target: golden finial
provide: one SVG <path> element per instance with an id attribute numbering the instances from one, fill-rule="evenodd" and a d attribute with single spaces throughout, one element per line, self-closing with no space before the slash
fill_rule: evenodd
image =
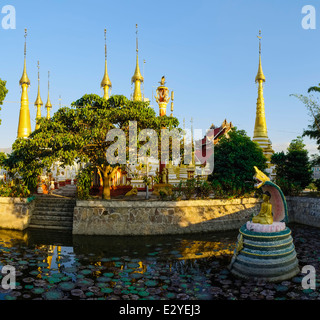
<path id="1" fill-rule="evenodd" d="M 39 61 L 37 62 L 38 74 L 38 94 L 35 102 L 35 106 L 40 105 L 41 105 L 42 107 L 43 103 L 40 96 L 40 74 L 39 70 L 40 68 Z"/>
<path id="2" fill-rule="evenodd" d="M 106 31 L 108 30 L 104 29 L 104 33 L 105 47 L 105 59 L 107 59 L 107 51 L 106 36 Z"/>
<path id="3" fill-rule="evenodd" d="M 261 61 L 261 41 L 262 37 L 261 34 L 261 30 L 259 30 L 259 36 L 257 36 L 259 40 L 259 61 L 258 72 L 255 79 L 255 82 L 258 82 L 260 80 L 264 82 L 266 81 L 265 77 L 263 73 Z"/>
<path id="4" fill-rule="evenodd" d="M 142 99 L 141 88 L 140 86 L 141 82 L 144 82 L 144 79 L 140 72 L 138 56 L 138 26 L 136 23 L 136 66 L 134 74 L 131 79 L 131 83 L 135 83 L 135 86 L 133 96 L 133 100 L 136 101 L 141 101 Z"/>
<path id="5" fill-rule="evenodd" d="M 24 55 L 26 58 L 26 43 L 27 33 L 27 29 L 25 29 L 25 33 L 24 38 L 25 36 L 24 50 Z"/>
<path id="6" fill-rule="evenodd" d="M 136 51 L 138 55 L 138 24 L 136 24 Z"/>
<path id="7" fill-rule="evenodd" d="M 107 99 L 109 98 L 109 90 L 112 86 L 112 84 L 108 75 L 107 66 L 107 51 L 106 34 L 107 30 L 105 28 L 104 30 L 105 50 L 105 69 L 104 76 L 101 82 L 101 88 L 105 89 L 104 90 L 104 98 Z"/>
<path id="8" fill-rule="evenodd" d="M 27 33 L 27 29 L 25 29 L 25 33 L 24 38 L 25 36 L 24 51 L 24 64 L 23 73 L 21 78 L 19 82 L 20 85 L 25 84 L 30 85 L 30 81 L 27 74 L 26 69 L 26 43 Z"/>
<path id="9" fill-rule="evenodd" d="M 171 91 L 171 102 L 172 100 L 171 105 L 171 116 L 173 116 L 174 106 L 174 101 L 173 103 L 174 99 L 174 91 Z"/>
<path id="10" fill-rule="evenodd" d="M 52 105 L 50 99 L 50 71 L 48 71 L 48 95 L 47 102 L 45 106 L 47 109 L 47 119 L 50 119 L 50 110 L 52 107 Z"/>

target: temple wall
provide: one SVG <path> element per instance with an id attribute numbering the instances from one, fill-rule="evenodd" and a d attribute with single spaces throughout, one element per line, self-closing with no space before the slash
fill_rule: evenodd
<path id="1" fill-rule="evenodd" d="M 244 199 L 224 200 L 197 200 L 175 201 L 119 201 L 115 200 L 107 201 L 78 201 L 74 210 L 73 229 L 73 234 L 102 235 L 143 235 L 166 234 L 176 234 L 238 229 L 244 223 L 260 211 L 260 200 L 253 198 L 248 198 Z"/>
<path id="2" fill-rule="evenodd" d="M 316 227 L 320 227 L 320 198 L 296 197 L 286 197 L 288 208 L 288 212 L 289 222 L 294 222 Z"/>
<path id="3" fill-rule="evenodd" d="M 74 210 L 73 229 L 73 234 L 104 235 L 140 235 L 163 234 L 176 234 L 238 229 L 244 223 L 260 211 L 260 201 L 254 198 L 244 198 L 246 199 L 222 200 L 155 201 L 120 201 L 116 200 L 106 201 L 78 201 Z M 29 202 L 25 199 L 0 197 L 0 228 L 18 230 L 23 230 L 28 227 L 34 207 L 34 201 Z M 320 228 L 320 198 L 294 197 L 287 197 L 289 222 L 295 222 Z"/>
<path id="4" fill-rule="evenodd" d="M 34 201 L 29 202 L 27 199 L 14 198 L 6 197 L 0 197 L 0 228 L 9 229 L 19 230 L 23 230 L 27 228 L 29 224 L 33 209 L 34 205 Z"/>

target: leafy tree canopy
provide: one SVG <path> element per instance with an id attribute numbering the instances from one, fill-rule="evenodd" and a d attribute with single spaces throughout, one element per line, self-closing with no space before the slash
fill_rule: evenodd
<path id="1" fill-rule="evenodd" d="M 6 81 L 0 79 L 0 106 L 2 105 L 5 98 L 8 92 L 7 88 L 6 87 Z M 1 118 L 0 120 L 0 125 L 1 123 Z M 1 111 L 1 106 L 0 109 Z"/>
<path id="2" fill-rule="evenodd" d="M 128 147 L 129 121 L 137 121 L 137 134 L 143 129 L 152 129 L 159 133 L 162 127 L 171 128 L 178 128 L 179 122 L 175 117 L 157 116 L 154 110 L 150 107 L 148 102 L 142 102 L 132 101 L 121 95 L 115 95 L 106 100 L 95 94 L 87 94 L 72 103 L 72 107 L 64 107 L 59 109 L 50 120 L 43 118 L 39 120 L 40 128 L 32 133 L 28 139 L 17 139 L 13 146 L 13 152 L 5 162 L 9 170 L 19 172 L 23 178 L 33 180 L 41 174 L 43 168 L 50 168 L 57 160 L 63 165 L 71 165 L 75 162 L 88 163 L 99 170 L 103 180 L 103 198 L 110 199 L 110 183 L 116 171 L 123 165 L 119 163 L 113 164 L 107 162 L 106 151 L 116 141 L 106 141 L 107 133 L 112 129 L 119 128 L 126 134 L 126 159 L 128 159 L 129 148 Z M 124 150 L 115 150 L 115 155 Z M 138 142 L 138 149 L 142 143 Z"/>
<path id="3" fill-rule="evenodd" d="M 230 196 L 241 196 L 254 192 L 254 184 L 253 177 L 255 173 L 254 166 L 256 166 L 261 170 L 266 169 L 266 159 L 259 145 L 250 139 L 244 130 L 238 130 L 235 128 L 227 134 L 229 136 L 223 136 L 215 147 L 214 154 L 214 172 L 209 176 L 209 180 L 213 181 L 217 188 L 221 189 L 221 192 Z"/>
<path id="4" fill-rule="evenodd" d="M 305 148 L 305 146 L 301 137 L 296 137 L 298 138 L 293 140 L 287 150 L 287 153 L 282 152 L 276 153 L 271 157 L 271 162 L 276 165 L 276 182 L 280 187 L 286 195 L 297 195 L 312 182 L 312 174 L 311 167 L 308 156 L 308 152 Z"/>

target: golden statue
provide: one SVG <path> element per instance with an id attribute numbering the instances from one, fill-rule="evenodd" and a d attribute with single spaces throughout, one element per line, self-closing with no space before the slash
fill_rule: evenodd
<path id="1" fill-rule="evenodd" d="M 252 218 L 252 222 L 254 223 L 265 224 L 272 224 L 273 222 L 272 206 L 270 202 L 269 203 L 270 197 L 266 192 L 264 195 L 263 193 L 263 202 L 261 205 L 261 209 L 258 215 L 257 215 Z"/>
<path id="2" fill-rule="evenodd" d="M 137 196 L 138 192 L 137 188 L 135 186 L 134 188 L 130 190 L 130 191 L 125 194 L 125 196 Z"/>

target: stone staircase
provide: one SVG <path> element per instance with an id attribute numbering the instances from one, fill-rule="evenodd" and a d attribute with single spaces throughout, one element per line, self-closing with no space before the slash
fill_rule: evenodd
<path id="1" fill-rule="evenodd" d="M 75 197 L 76 195 L 76 189 L 77 189 L 76 185 L 73 185 L 69 184 L 64 186 L 57 189 L 53 190 L 52 194 L 55 195 L 61 195 L 65 197 Z"/>
<path id="2" fill-rule="evenodd" d="M 74 208 L 76 204 L 76 199 L 72 197 L 61 196 L 57 195 L 45 195 L 36 197 L 35 202 L 35 207 L 30 221 L 29 228 L 41 228 L 61 230 L 72 230 L 73 220 L 73 216 Z"/>

